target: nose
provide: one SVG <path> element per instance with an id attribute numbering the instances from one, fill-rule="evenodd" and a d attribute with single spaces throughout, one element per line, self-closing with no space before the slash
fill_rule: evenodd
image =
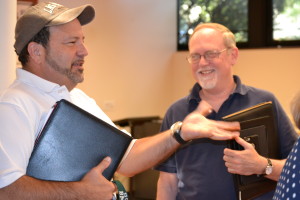
<path id="1" fill-rule="evenodd" d="M 80 43 L 82 44 L 79 44 L 77 53 L 79 56 L 83 56 L 84 57 L 88 55 L 88 51 L 84 43 Z"/>
<path id="2" fill-rule="evenodd" d="M 208 62 L 206 58 L 202 55 L 199 60 L 198 64 L 200 65 L 204 65 L 208 64 Z"/>

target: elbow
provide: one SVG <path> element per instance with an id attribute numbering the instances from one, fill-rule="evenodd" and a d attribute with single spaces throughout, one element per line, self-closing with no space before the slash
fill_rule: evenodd
<path id="1" fill-rule="evenodd" d="M 137 162 L 135 165 L 129 165 L 131 164 L 127 162 L 123 162 L 119 167 L 117 171 L 120 174 L 127 177 L 132 177 L 146 170 L 147 169 L 141 168 L 143 167 L 138 167 L 138 166 Z"/>
<path id="2" fill-rule="evenodd" d="M 118 174 L 121 174 L 122 176 L 131 177 L 135 176 L 137 173 L 133 171 L 129 170 L 125 170 L 120 168 L 119 170 L 118 168 L 118 172 L 117 170 Z"/>

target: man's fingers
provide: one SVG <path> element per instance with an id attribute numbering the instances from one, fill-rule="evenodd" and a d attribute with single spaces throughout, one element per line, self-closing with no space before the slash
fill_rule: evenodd
<path id="1" fill-rule="evenodd" d="M 245 141 L 245 140 L 240 137 L 236 137 L 238 138 L 235 138 L 235 141 L 239 144 L 245 148 L 243 149 L 247 149 L 252 148 L 254 147 L 249 143 Z"/>
<path id="2" fill-rule="evenodd" d="M 223 129 L 230 131 L 240 131 L 240 123 L 238 122 L 232 122 L 218 121 L 214 121 L 215 124 L 218 128 Z"/>
<path id="3" fill-rule="evenodd" d="M 213 110 L 212 106 L 204 100 L 201 100 L 201 101 L 197 107 L 196 111 L 200 113 L 201 115 L 206 116 L 210 114 Z"/>
<path id="4" fill-rule="evenodd" d="M 228 140 L 238 137 L 240 133 L 237 131 L 229 131 L 221 129 L 216 129 L 212 132 L 212 136 L 211 139 L 218 140 Z"/>
<path id="5" fill-rule="evenodd" d="M 100 170 L 98 171 L 102 174 L 105 169 L 109 166 L 111 162 L 111 158 L 110 157 L 106 157 L 94 168 L 98 170 Z"/>

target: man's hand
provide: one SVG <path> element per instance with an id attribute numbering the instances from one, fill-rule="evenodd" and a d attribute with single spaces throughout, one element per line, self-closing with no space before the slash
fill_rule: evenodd
<path id="1" fill-rule="evenodd" d="M 199 138 L 209 138 L 215 140 L 228 140 L 233 138 L 239 136 L 240 124 L 237 122 L 229 122 L 210 120 L 205 117 L 207 115 L 212 112 L 212 108 L 206 101 L 200 101 L 199 105 L 195 111 L 191 113 L 184 119 L 183 124 L 181 130 L 181 137 L 186 141 Z"/>
<path id="2" fill-rule="evenodd" d="M 102 174 L 105 169 L 109 166 L 111 162 L 111 158 L 107 157 L 102 161 L 102 162 L 88 172 L 83 178 L 80 182 L 84 184 L 85 191 L 86 197 L 83 199 L 108 199 L 108 200 L 112 199 L 114 191 L 115 193 L 116 191 L 116 185 L 106 179 Z"/>
<path id="3" fill-rule="evenodd" d="M 21 177 L 13 183 L 5 187 L 0 189 L 0 199 L 11 200 L 19 200 L 28 199 L 32 200 L 49 199 L 73 199 L 96 200 L 100 199 L 107 200 L 111 200 L 116 189 L 115 185 L 111 182 L 106 179 L 102 174 L 105 169 L 110 165 L 111 159 L 107 156 L 102 162 L 92 169 L 85 175 L 81 181 L 71 182 L 65 182 L 45 181 L 36 179 L 25 175 Z"/>
<path id="4" fill-rule="evenodd" d="M 224 151 L 224 156 L 223 158 L 225 162 L 226 167 L 228 168 L 228 172 L 235 174 L 246 175 L 261 174 L 265 171 L 264 170 L 267 165 L 267 159 L 263 157 L 258 154 L 252 144 L 249 143 L 239 137 L 236 137 L 235 139 L 237 143 L 243 146 L 244 150 L 234 150 L 226 148 Z"/>

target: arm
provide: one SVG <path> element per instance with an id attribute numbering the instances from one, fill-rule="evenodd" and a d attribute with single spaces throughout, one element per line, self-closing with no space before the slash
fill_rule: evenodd
<path id="1" fill-rule="evenodd" d="M 264 157 L 259 155 L 251 144 L 246 142 L 246 141 L 239 137 L 235 139 L 237 143 L 244 147 L 245 150 L 239 151 L 233 150 L 226 148 L 224 151 L 224 158 L 225 164 L 228 169 L 228 172 L 236 174 L 245 175 L 260 174 L 264 174 L 267 164 L 267 158 Z M 273 167 L 273 171 L 270 175 L 266 175 L 265 177 L 276 181 L 278 180 L 283 167 L 285 163 L 286 159 L 281 160 L 277 160 L 271 159 Z"/>
<path id="2" fill-rule="evenodd" d="M 112 199 L 113 192 L 115 191 L 115 187 L 113 183 L 105 179 L 102 175 L 103 170 L 107 168 L 111 162 L 111 158 L 106 158 L 97 166 L 87 173 L 81 181 L 75 182 L 55 182 L 38 180 L 28 176 L 23 176 L 13 183 L 5 187 L 0 189 L 0 199 L 13 200 L 22 200 L 24 199 L 37 200 L 44 199 L 42 200 L 71 199 L 83 199 L 87 200 L 106 199 Z"/>
<path id="3" fill-rule="evenodd" d="M 172 154 L 180 145 L 173 137 L 171 132 L 172 131 L 168 130 L 164 132 L 151 137 L 143 138 L 136 141 L 133 147 L 126 158 L 122 163 L 118 171 L 120 173 L 127 176 L 132 176 L 145 170 L 157 164 Z M 217 121 L 209 120 L 202 115 L 203 111 L 200 105 L 195 111 L 191 113 L 184 119 L 183 124 L 181 130 L 181 137 L 186 141 L 199 138 L 210 138 L 216 140 L 224 140 L 231 139 L 239 135 L 238 131 L 240 127 L 238 122 L 229 122 Z"/>
<path id="4" fill-rule="evenodd" d="M 177 189 L 178 180 L 175 173 L 160 172 L 158 181 L 157 186 L 157 195 L 156 199 L 159 200 L 174 200 L 176 199 Z"/>

